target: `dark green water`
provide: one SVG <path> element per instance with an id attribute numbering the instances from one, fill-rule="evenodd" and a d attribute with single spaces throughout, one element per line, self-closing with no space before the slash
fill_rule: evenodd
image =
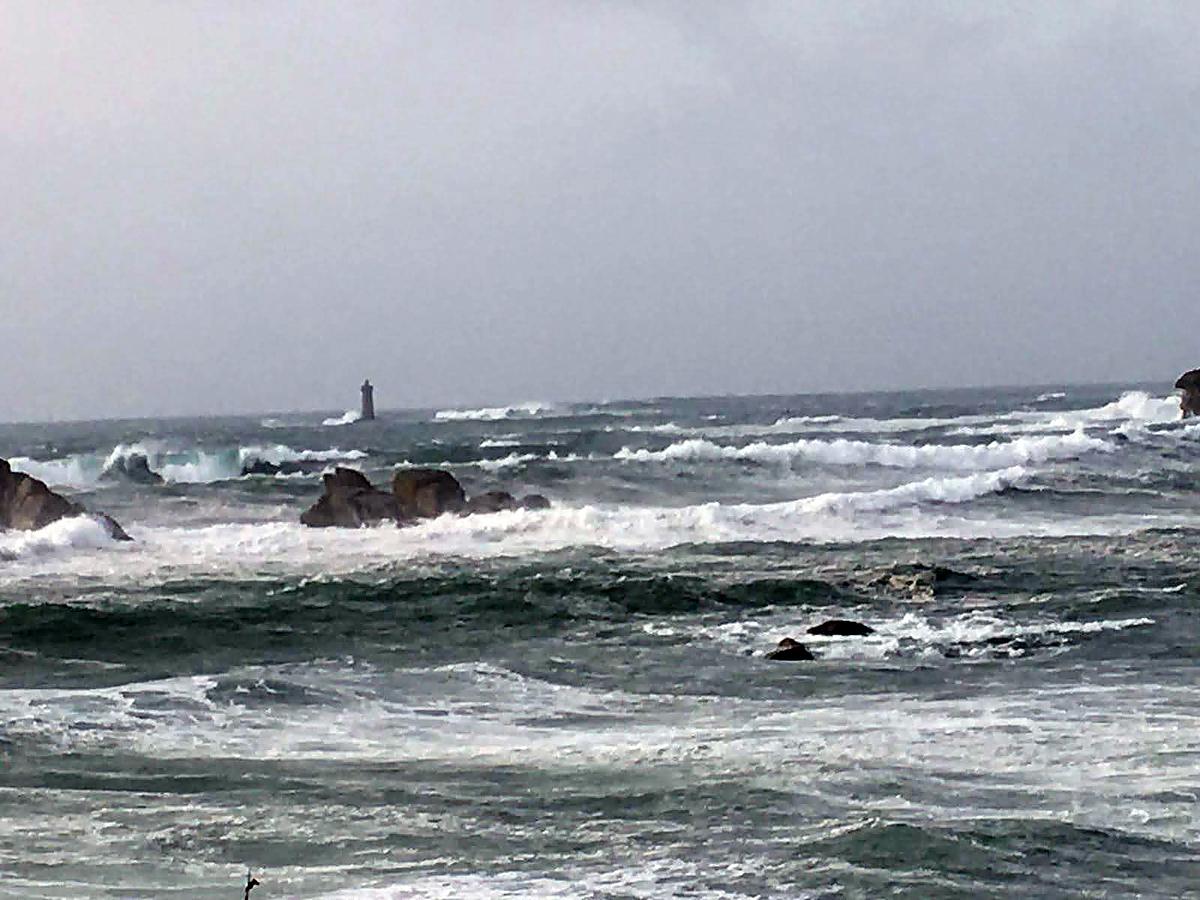
<path id="1" fill-rule="evenodd" d="M 1143 394 L 1080 388 L 852 397 L 738 398 L 447 414 L 385 413 L 379 422 L 323 427 L 322 416 L 0 427 L 0 455 L 117 516 L 138 541 L 113 545 L 84 520 L 0 538 L 0 897 L 239 897 L 248 866 L 263 881 L 252 897 L 1151 897 L 1195 897 L 1200 879 L 1200 705 L 1197 534 L 1199 438 L 1153 385 Z M 319 467 L 341 459 L 382 480 L 397 463 L 447 464 L 472 491 L 494 487 L 549 495 L 553 510 L 443 519 L 407 530 L 305 531 L 295 517 L 317 495 Z M 99 475 L 111 456 L 141 451 L 169 481 L 156 487 L 105 481 Z M 313 472 L 292 477 L 237 477 L 252 457 L 313 462 Z M 876 633 L 860 638 L 807 637 L 805 628 L 835 616 L 868 623 Z M 818 660 L 783 664 L 763 656 L 784 635 L 802 638 Z"/>

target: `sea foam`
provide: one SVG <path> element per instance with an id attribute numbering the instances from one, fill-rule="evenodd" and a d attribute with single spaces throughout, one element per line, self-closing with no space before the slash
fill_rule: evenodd
<path id="1" fill-rule="evenodd" d="M 86 515 L 61 519 L 35 531 L 0 531 L 0 559 L 11 562 L 84 549 L 108 548 L 116 545 L 102 524 L 94 518 Z"/>
<path id="2" fill-rule="evenodd" d="M 507 406 L 473 409 L 450 409 L 437 411 L 434 416 L 435 421 L 494 421 L 518 418 L 531 418 L 556 412 L 556 408 L 553 404 L 531 401 L 524 403 Z"/>
<path id="3" fill-rule="evenodd" d="M 348 410 L 339 417 L 326 418 L 322 422 L 322 426 L 329 427 L 334 427 L 348 425 L 358 422 L 361 418 L 361 412 L 357 410 Z"/>
<path id="4" fill-rule="evenodd" d="M 1116 448 L 1109 442 L 1089 436 L 1078 430 L 1066 436 L 1029 437 L 980 445 L 899 445 L 844 439 L 829 440 L 803 439 L 785 443 L 756 442 L 743 446 L 721 445 L 705 439 L 695 438 L 677 442 L 661 450 L 623 448 L 615 454 L 615 459 L 634 462 L 703 462 L 726 461 L 786 465 L 798 460 L 837 465 L 875 465 L 899 468 L 927 468 L 954 471 L 974 471 L 1074 457 L 1087 452 L 1109 452 Z"/>
<path id="5" fill-rule="evenodd" d="M 297 450 L 282 444 L 219 448 L 169 449 L 153 440 L 125 444 L 119 444 L 106 454 L 83 454 L 49 460 L 34 460 L 27 457 L 14 457 L 9 460 L 13 470 L 25 473 L 56 487 L 89 488 L 98 484 L 104 472 L 115 468 L 120 461 L 139 455 L 146 457 L 150 468 L 171 483 L 209 483 L 238 478 L 247 464 L 259 460 L 277 465 L 287 462 L 333 462 L 362 460 L 368 455 L 365 451 L 354 449 L 343 450 L 339 448 Z"/>

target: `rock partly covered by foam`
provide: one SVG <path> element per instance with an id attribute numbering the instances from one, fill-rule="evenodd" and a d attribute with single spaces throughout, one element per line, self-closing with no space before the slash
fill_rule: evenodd
<path id="1" fill-rule="evenodd" d="M 519 509 L 545 509 L 550 502 L 540 495 L 530 495 L 519 501 L 507 491 L 489 491 L 468 500 L 463 488 L 454 476 L 444 470 L 425 468 L 401 469 L 394 474 L 391 493 L 376 488 L 357 470 L 339 467 L 323 477 L 324 492 L 315 505 L 301 515 L 301 523 L 311 527 L 359 527 L 389 521 L 405 524 L 450 513 L 459 514 L 490 513 Z"/>
<path id="2" fill-rule="evenodd" d="M 519 508 L 520 503 L 512 494 L 505 491 L 496 490 L 472 497 L 466 504 L 465 511 L 469 513 L 490 513 L 513 510 Z"/>
<path id="3" fill-rule="evenodd" d="M 136 453 L 119 457 L 108 465 L 100 476 L 107 480 L 122 480 L 142 484 L 163 484 L 164 478 L 150 468 L 147 456 L 141 453 Z"/>
<path id="4" fill-rule="evenodd" d="M 37 530 L 61 519 L 89 514 L 83 506 L 67 499 L 53 491 L 43 482 L 27 474 L 13 471 L 7 460 L 0 459 L 0 530 Z M 119 524 L 109 516 L 101 513 L 89 515 L 102 525 L 109 536 L 116 540 L 127 541 L 132 540 Z"/>
<path id="5" fill-rule="evenodd" d="M 1196 369 L 1187 372 L 1180 376 L 1174 385 L 1176 389 L 1183 392 L 1180 401 L 1181 413 L 1183 418 L 1200 415 L 1200 369 Z"/>
<path id="6" fill-rule="evenodd" d="M 403 518 L 401 508 L 394 495 L 377 489 L 358 471 L 338 466 L 334 471 L 323 476 L 324 493 L 313 506 L 300 516 L 301 523 L 310 527 L 362 527 L 390 520 L 400 522 Z"/>
<path id="7" fill-rule="evenodd" d="M 450 473 L 443 470 L 426 468 L 402 469 L 395 473 L 392 484 L 393 493 L 405 516 L 411 518 L 433 518 L 448 512 L 460 512 L 466 508 L 466 495 L 460 483 Z"/>
<path id="8" fill-rule="evenodd" d="M 811 652 L 801 643 L 791 638 L 785 638 L 779 642 L 776 649 L 767 653 L 766 658 L 779 661 L 811 661 L 816 659 Z"/>
<path id="9" fill-rule="evenodd" d="M 328 464 L 324 460 L 286 460 L 276 463 L 256 457 L 252 457 L 244 462 L 240 471 L 241 476 L 264 476 L 287 475 L 318 473 Z"/>

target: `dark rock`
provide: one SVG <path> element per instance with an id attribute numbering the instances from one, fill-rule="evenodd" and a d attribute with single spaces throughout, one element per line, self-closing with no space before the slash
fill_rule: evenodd
<path id="1" fill-rule="evenodd" d="M 390 493 L 376 489 L 359 471 L 338 467 L 323 477 L 324 493 L 312 507 L 300 516 L 301 523 L 310 527 L 362 527 L 386 521 L 400 522 L 405 518 L 395 497 Z"/>
<path id="2" fill-rule="evenodd" d="M 326 462 L 302 460 L 298 461 L 286 460 L 278 464 L 257 458 L 253 458 L 244 463 L 241 472 L 241 476 L 261 476 L 290 475 L 304 473 L 316 473 L 322 471 L 326 466 Z"/>
<path id="3" fill-rule="evenodd" d="M 1182 419 L 1200 414 L 1200 369 L 1185 372 L 1176 382 L 1174 387 L 1182 392 L 1180 403 Z"/>
<path id="4" fill-rule="evenodd" d="M 529 510 L 542 510 L 550 508 L 550 502 L 545 496 L 538 494 L 531 494 L 525 496 L 520 502 L 520 507 Z"/>
<path id="5" fill-rule="evenodd" d="M 111 538 L 120 541 L 132 541 L 133 539 L 127 534 L 119 523 L 111 517 L 104 513 L 94 513 L 89 516 L 100 523 Z"/>
<path id="6" fill-rule="evenodd" d="M 875 630 L 864 624 L 848 620 L 832 619 L 821 623 L 808 629 L 807 634 L 822 636 L 863 636 L 873 634 Z"/>
<path id="7" fill-rule="evenodd" d="M 119 457 L 101 473 L 101 478 L 109 480 L 121 480 L 144 484 L 163 484 L 164 478 L 150 468 L 148 460 L 145 454 L 138 453 Z"/>
<path id="8" fill-rule="evenodd" d="M 772 660 L 791 661 L 811 661 L 816 659 L 805 646 L 791 638 L 785 638 L 779 642 L 776 649 L 767 653 L 765 657 Z"/>
<path id="9" fill-rule="evenodd" d="M 333 471 L 323 476 L 323 484 L 327 491 L 331 490 L 348 491 L 362 490 L 367 491 L 376 490 L 367 478 L 359 471 L 344 467 L 336 467 Z"/>
<path id="10" fill-rule="evenodd" d="M 978 580 L 976 575 L 941 566 L 922 563 L 894 564 L 865 581 L 866 587 L 881 588 L 888 592 L 904 594 L 915 600 L 931 600 L 935 597 L 958 588 L 965 588 Z"/>
<path id="11" fill-rule="evenodd" d="M 281 466 L 275 464 L 270 462 L 255 458 L 244 464 L 241 471 L 241 476 L 272 476 L 278 474 L 282 471 Z"/>
<path id="12" fill-rule="evenodd" d="M 392 486 L 394 496 L 404 517 L 409 518 L 432 518 L 443 514 L 462 511 L 466 505 L 465 493 L 453 475 L 443 470 L 419 468 L 399 470 L 395 473 Z"/>
<path id="13" fill-rule="evenodd" d="M 7 460 L 0 459 L 0 530 L 37 530 L 63 518 L 88 515 L 84 507 L 65 498 L 49 489 L 45 483 L 24 473 L 13 472 Z M 104 514 L 92 515 L 113 539 L 124 541 L 132 540 L 117 522 Z"/>
<path id="14" fill-rule="evenodd" d="M 464 510 L 467 514 L 483 513 L 492 513 L 511 510 L 518 508 L 518 502 L 514 496 L 507 492 L 498 490 L 489 492 L 470 498 Z"/>

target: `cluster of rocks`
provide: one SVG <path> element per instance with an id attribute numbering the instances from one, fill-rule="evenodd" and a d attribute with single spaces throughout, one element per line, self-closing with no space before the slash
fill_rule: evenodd
<path id="1" fill-rule="evenodd" d="M 534 494 L 518 499 L 506 491 L 491 491 L 468 499 L 460 483 L 447 471 L 429 468 L 399 469 L 393 477 L 390 491 L 378 489 L 358 470 L 338 467 L 323 476 L 323 494 L 312 507 L 301 515 L 300 521 L 308 527 L 361 527 L 391 521 L 401 525 L 446 514 L 490 513 L 518 509 L 545 509 L 550 503 L 544 496 Z"/>
<path id="2" fill-rule="evenodd" d="M 106 532 L 115 540 L 128 541 L 132 540 L 117 522 L 103 513 L 88 513 L 83 506 L 67 499 L 53 491 L 42 481 L 24 473 L 12 471 L 7 459 L 0 459 L 0 530 L 37 530 L 65 518 L 89 515 L 103 526 Z"/>
<path id="3" fill-rule="evenodd" d="M 864 624 L 850 620 L 832 619 L 807 629 L 807 634 L 824 637 L 841 637 L 864 636 L 874 634 L 874 629 Z M 781 640 L 775 649 L 766 654 L 766 658 L 779 661 L 811 661 L 817 659 L 803 643 L 789 637 Z"/>

